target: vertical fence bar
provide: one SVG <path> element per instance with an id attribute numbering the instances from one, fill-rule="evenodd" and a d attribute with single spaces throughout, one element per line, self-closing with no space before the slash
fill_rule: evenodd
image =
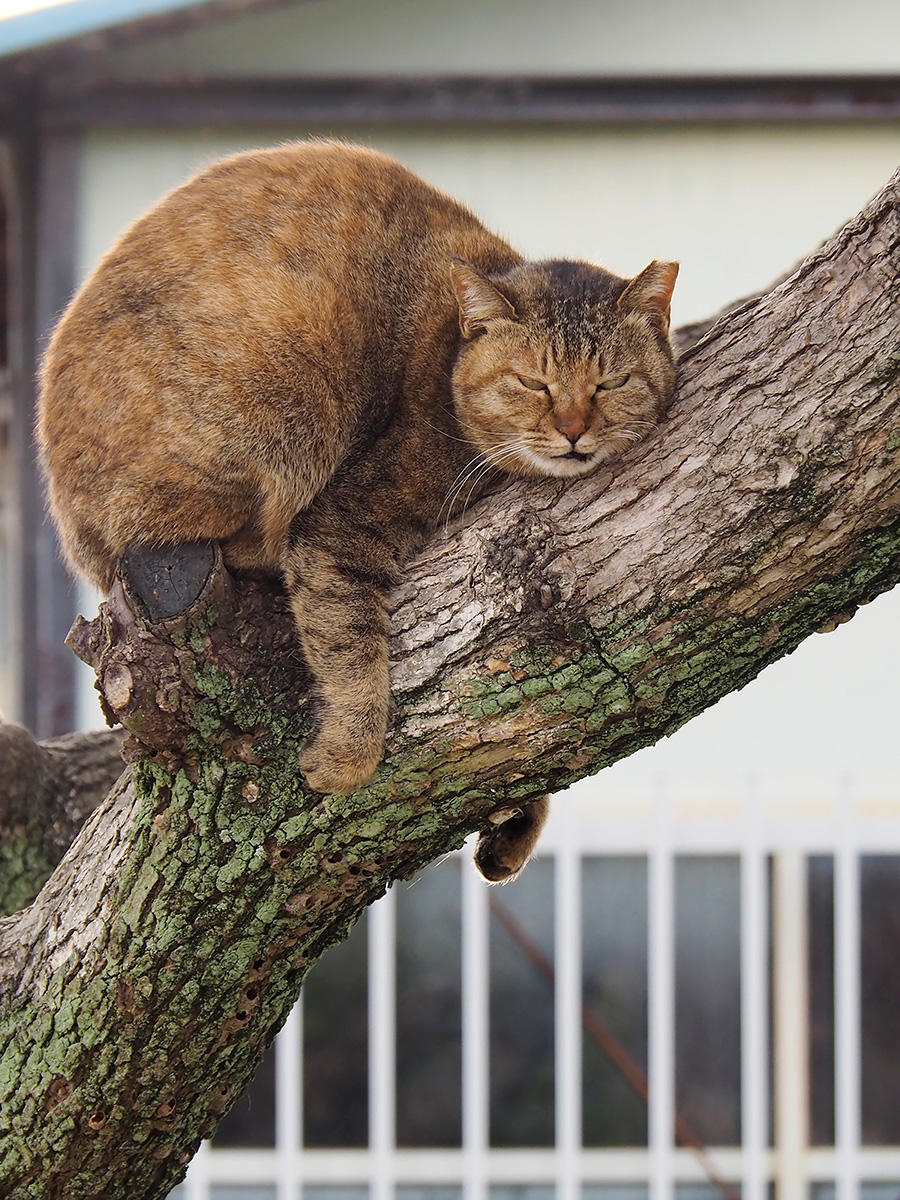
<path id="1" fill-rule="evenodd" d="M 581 1091 L 582 1028 L 581 1017 L 582 988 L 581 947 L 581 861 L 571 812 L 573 805 L 564 806 L 562 840 L 555 859 L 555 1142 L 557 1161 L 557 1200 L 580 1200 L 580 1163 L 582 1136 Z"/>
<path id="2" fill-rule="evenodd" d="M 278 1200 L 299 1200 L 300 1164 L 302 1148 L 302 999 L 298 999 L 275 1043 L 276 1056 L 275 1119 L 277 1190 Z"/>
<path id="3" fill-rule="evenodd" d="M 487 1162 L 489 1122 L 489 981 L 487 888 L 468 855 L 462 861 L 462 879 L 463 1101 L 462 1125 L 463 1133 L 463 1200 L 484 1200 L 486 1193 L 485 1173 Z"/>
<path id="4" fill-rule="evenodd" d="M 755 788 L 750 788 L 746 797 L 741 875 L 741 1010 L 742 1050 L 741 1054 L 743 1197 L 747 1200 L 765 1200 L 767 1185 L 765 1166 L 767 1135 L 767 917 L 766 861 L 760 839 L 759 798 Z"/>
<path id="5" fill-rule="evenodd" d="M 805 852 L 793 849 L 779 851 L 774 860 L 773 891 L 774 1074 L 776 1169 L 776 1200 L 806 1200 L 806 1158 L 808 1146 L 809 1011 L 807 929 L 807 868 Z"/>
<path id="6" fill-rule="evenodd" d="M 197 1152 L 192 1160 L 182 1186 L 183 1192 L 183 1200 L 208 1200 L 210 1189 L 210 1182 L 209 1175 L 211 1163 L 210 1155 L 211 1153 L 209 1141 L 205 1140 L 200 1143 Z"/>
<path id="7" fill-rule="evenodd" d="M 673 1195 L 674 1071 L 675 998 L 674 985 L 674 851 L 665 795 L 660 787 L 655 800 L 655 820 L 654 839 L 649 858 L 648 884 L 649 888 L 649 990 L 648 1053 L 649 1103 L 648 1108 L 650 1173 L 649 1186 L 650 1200 L 671 1200 Z"/>
<path id="8" fill-rule="evenodd" d="M 396 1068 L 395 1042 L 396 1036 L 395 972 L 395 896 L 392 889 L 368 909 L 369 1074 L 369 1151 L 371 1200 L 393 1200 L 395 1155 L 395 1090 Z"/>
<path id="9" fill-rule="evenodd" d="M 859 1185 L 859 1151 L 861 1136 L 861 1063 L 860 944 L 861 922 L 859 845 L 854 829 L 852 796 L 848 787 L 844 787 L 840 802 L 837 849 L 835 855 L 835 1086 L 836 1200 L 857 1200 Z"/>

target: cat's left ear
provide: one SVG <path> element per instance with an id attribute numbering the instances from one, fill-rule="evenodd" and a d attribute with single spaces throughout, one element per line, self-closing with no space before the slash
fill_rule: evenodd
<path id="1" fill-rule="evenodd" d="M 663 260 L 654 260 L 627 284 L 618 301 L 618 308 L 625 310 L 642 310 L 655 318 L 666 331 L 669 327 L 671 299 L 679 269 L 679 263 Z"/>
<path id="2" fill-rule="evenodd" d="M 479 332 L 485 330 L 493 320 L 515 320 L 516 314 L 512 305 L 493 284 L 462 258 L 453 258 L 450 264 L 450 276 L 459 307 L 460 327 L 464 338 L 469 339 Z"/>

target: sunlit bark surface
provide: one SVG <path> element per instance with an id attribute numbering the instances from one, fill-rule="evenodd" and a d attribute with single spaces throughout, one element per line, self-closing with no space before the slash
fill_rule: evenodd
<path id="1" fill-rule="evenodd" d="M 186 615 L 157 622 L 119 585 L 98 622 L 75 635 L 82 654 L 95 662 L 108 708 L 133 732 L 125 750 L 134 766 L 95 812 L 32 906 L 0 922 L 0 1103 L 0 1192 L 15 1200 L 162 1197 L 180 1177 L 198 1143 L 242 1089 L 287 1014 L 309 966 L 388 885 L 456 846 L 493 811 L 561 787 L 667 734 L 821 628 L 893 584 L 900 574 L 900 175 L 875 201 L 777 288 L 722 317 L 682 357 L 676 404 L 658 435 L 617 466 L 576 484 L 515 482 L 495 492 L 438 537 L 412 566 L 396 597 L 392 646 L 396 712 L 385 761 L 372 783 L 349 798 L 308 794 L 294 764 L 308 726 L 304 679 L 281 596 L 250 583 L 233 584 L 215 567 Z"/>

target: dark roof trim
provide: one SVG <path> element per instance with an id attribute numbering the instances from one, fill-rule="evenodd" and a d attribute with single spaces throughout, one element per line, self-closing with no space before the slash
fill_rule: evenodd
<path id="1" fill-rule="evenodd" d="M 45 99 L 43 116 L 46 126 L 57 129 L 96 126 L 291 124 L 320 125 L 347 123 L 554 123 L 817 122 L 900 120 L 900 77 L 794 77 L 595 79 L 573 78 L 396 78 L 323 80 L 118 83 L 80 89 L 70 87 Z"/>

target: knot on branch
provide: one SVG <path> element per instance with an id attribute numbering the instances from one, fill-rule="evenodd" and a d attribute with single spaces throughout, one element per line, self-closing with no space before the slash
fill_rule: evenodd
<path id="1" fill-rule="evenodd" d="M 264 743 L 288 738 L 299 743 L 308 731 L 307 702 L 308 677 L 293 631 L 293 622 L 284 592 L 275 580 L 256 577 L 233 578 L 224 567 L 218 547 L 210 542 L 172 548 L 133 547 L 123 556 L 109 595 L 93 622 L 79 617 L 66 640 L 72 651 L 95 670 L 102 711 L 109 725 L 122 724 L 128 732 L 122 754 L 128 761 L 147 756 L 167 767 L 194 759 L 203 745 L 223 746 L 228 756 L 251 762 L 267 757 Z M 272 729 L 272 711 L 278 711 L 285 727 Z"/>

